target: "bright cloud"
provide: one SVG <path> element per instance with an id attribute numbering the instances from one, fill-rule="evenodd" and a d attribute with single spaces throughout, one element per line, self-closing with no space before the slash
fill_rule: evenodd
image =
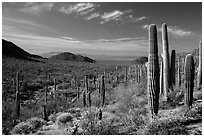
<path id="1" fill-rule="evenodd" d="M 79 4 L 72 5 L 64 6 L 59 9 L 59 11 L 66 14 L 69 14 L 73 13 L 81 15 L 85 15 L 91 12 L 95 9 L 95 5 L 92 3 L 77 3 Z"/>
<path id="2" fill-rule="evenodd" d="M 32 4 L 34 3 L 29 3 L 25 6 L 27 7 L 21 8 L 19 9 L 20 11 L 28 14 L 34 14 L 34 15 L 42 13 L 46 11 L 51 11 L 53 6 L 54 6 L 54 3 L 40 3 Z"/>

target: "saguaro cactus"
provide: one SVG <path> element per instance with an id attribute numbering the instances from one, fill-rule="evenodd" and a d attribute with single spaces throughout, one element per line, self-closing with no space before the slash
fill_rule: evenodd
<path id="1" fill-rule="evenodd" d="M 172 50 L 171 57 L 171 61 L 170 74 L 170 85 L 171 87 L 175 86 L 175 64 L 176 54 L 175 50 Z"/>
<path id="2" fill-rule="evenodd" d="M 181 85 L 181 74 L 180 70 L 181 72 L 180 67 L 180 57 L 178 57 L 178 63 L 177 76 L 177 84 L 179 88 Z"/>
<path id="3" fill-rule="evenodd" d="M 87 92 L 83 91 L 83 106 L 86 107 L 86 93 Z"/>
<path id="4" fill-rule="evenodd" d="M 47 103 L 47 85 L 45 88 L 45 98 L 43 108 L 44 112 L 43 110 L 43 119 L 47 121 L 48 121 L 48 117 L 46 105 Z"/>
<path id="5" fill-rule="evenodd" d="M 128 66 L 125 66 L 125 85 L 127 85 L 128 73 Z"/>
<path id="6" fill-rule="evenodd" d="M 164 89 L 163 82 L 163 61 L 161 61 L 160 68 L 160 93 L 162 96 L 163 92 L 163 87 Z"/>
<path id="7" fill-rule="evenodd" d="M 198 69 L 197 82 L 197 88 L 200 89 L 202 85 L 202 42 L 200 42 L 199 47 L 199 64 Z"/>
<path id="8" fill-rule="evenodd" d="M 184 97 L 184 100 L 186 107 L 190 108 L 192 105 L 193 101 L 193 97 L 194 81 L 194 73 L 195 69 L 193 56 L 190 54 L 189 53 L 186 57 L 185 62 L 184 75 L 185 81 L 185 85 L 186 91 L 184 95 L 185 99 Z"/>
<path id="9" fill-rule="evenodd" d="M 101 78 L 101 103 L 103 107 L 105 103 L 105 86 L 104 75 L 102 75 Z"/>
<path id="10" fill-rule="evenodd" d="M 162 26 L 162 35 L 163 51 L 163 61 L 164 65 L 163 63 L 164 71 L 163 69 L 164 73 L 164 91 L 163 100 L 166 101 L 167 101 L 167 94 L 169 90 L 169 85 L 170 79 L 169 74 L 170 72 L 169 67 L 170 69 L 169 64 L 170 64 L 169 61 L 169 51 L 168 36 L 167 29 L 167 25 L 164 23 Z"/>
<path id="11" fill-rule="evenodd" d="M 16 79 L 16 100 L 15 98 L 16 106 L 15 110 L 16 109 L 15 111 L 16 119 L 19 118 L 20 114 L 20 95 L 19 91 L 20 93 L 19 88 L 19 72 L 17 72 Z"/>
<path id="12" fill-rule="evenodd" d="M 147 79 L 148 91 L 149 101 L 148 101 L 150 108 L 150 113 L 151 113 L 153 117 L 153 115 L 157 115 L 159 107 L 159 93 L 160 89 L 159 80 L 159 68 L 158 51 L 157 34 L 157 29 L 155 25 L 153 23 L 149 28 L 149 48 L 148 63 L 148 67 L 147 74 L 148 72 Z"/>

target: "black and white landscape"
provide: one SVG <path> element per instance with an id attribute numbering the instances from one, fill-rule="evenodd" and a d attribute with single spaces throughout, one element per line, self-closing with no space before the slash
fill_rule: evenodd
<path id="1" fill-rule="evenodd" d="M 45 2 L 2 2 L 2 134 L 7 135 L 110 135 L 202 135 L 202 28 L 202 2 L 196 2 L 162 2 Z"/>

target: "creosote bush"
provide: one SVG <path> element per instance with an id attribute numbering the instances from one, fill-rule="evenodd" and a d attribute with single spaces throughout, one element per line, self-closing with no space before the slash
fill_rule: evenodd
<path id="1" fill-rule="evenodd" d="M 29 119 L 24 122 L 19 123 L 14 127 L 10 133 L 13 134 L 27 134 L 36 133 L 34 132 L 38 131 L 39 128 L 46 124 L 46 122 L 42 119 L 36 117 L 34 118 Z"/>

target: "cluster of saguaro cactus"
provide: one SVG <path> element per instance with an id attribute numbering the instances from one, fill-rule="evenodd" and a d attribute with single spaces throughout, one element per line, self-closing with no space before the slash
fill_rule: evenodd
<path id="1" fill-rule="evenodd" d="M 153 23 L 149 28 L 149 49 L 148 62 L 147 75 L 148 91 L 149 101 L 148 101 L 150 109 L 150 113 L 151 113 L 153 117 L 153 115 L 157 115 L 159 107 L 159 91 L 160 93 L 159 84 L 159 68 L 158 51 L 157 34 L 157 29 L 155 25 Z"/>
<path id="2" fill-rule="evenodd" d="M 20 115 L 20 97 L 19 84 L 19 72 L 17 72 L 16 79 L 16 100 L 15 98 L 16 105 L 15 116 L 16 114 L 16 119 L 18 119 Z"/>
<path id="3" fill-rule="evenodd" d="M 163 47 L 163 51 L 162 58 L 163 56 L 163 61 L 164 65 L 163 63 L 164 80 L 163 78 L 164 82 L 164 89 L 163 100 L 166 101 L 167 101 L 167 94 L 169 91 L 169 86 L 170 78 L 169 74 L 170 72 L 169 67 L 170 69 L 169 65 L 170 67 L 169 54 L 169 49 L 168 36 L 167 29 L 167 25 L 164 23 L 162 26 L 162 39 Z"/>
<path id="4" fill-rule="evenodd" d="M 171 60 L 170 73 L 170 85 L 171 87 L 175 86 L 175 63 L 176 59 L 175 61 L 176 57 L 176 51 L 174 50 L 172 50 L 171 55 Z"/>
<path id="5" fill-rule="evenodd" d="M 184 74 L 185 80 L 185 86 L 186 90 L 184 96 L 184 100 L 185 104 L 189 109 L 192 105 L 193 101 L 193 97 L 194 83 L 194 73 L 195 69 L 193 56 L 190 54 L 189 53 L 186 57 L 185 62 Z"/>
<path id="6" fill-rule="evenodd" d="M 202 86 L 202 42 L 200 42 L 199 47 L 199 64 L 198 69 L 197 82 L 197 87 L 199 90 Z"/>

